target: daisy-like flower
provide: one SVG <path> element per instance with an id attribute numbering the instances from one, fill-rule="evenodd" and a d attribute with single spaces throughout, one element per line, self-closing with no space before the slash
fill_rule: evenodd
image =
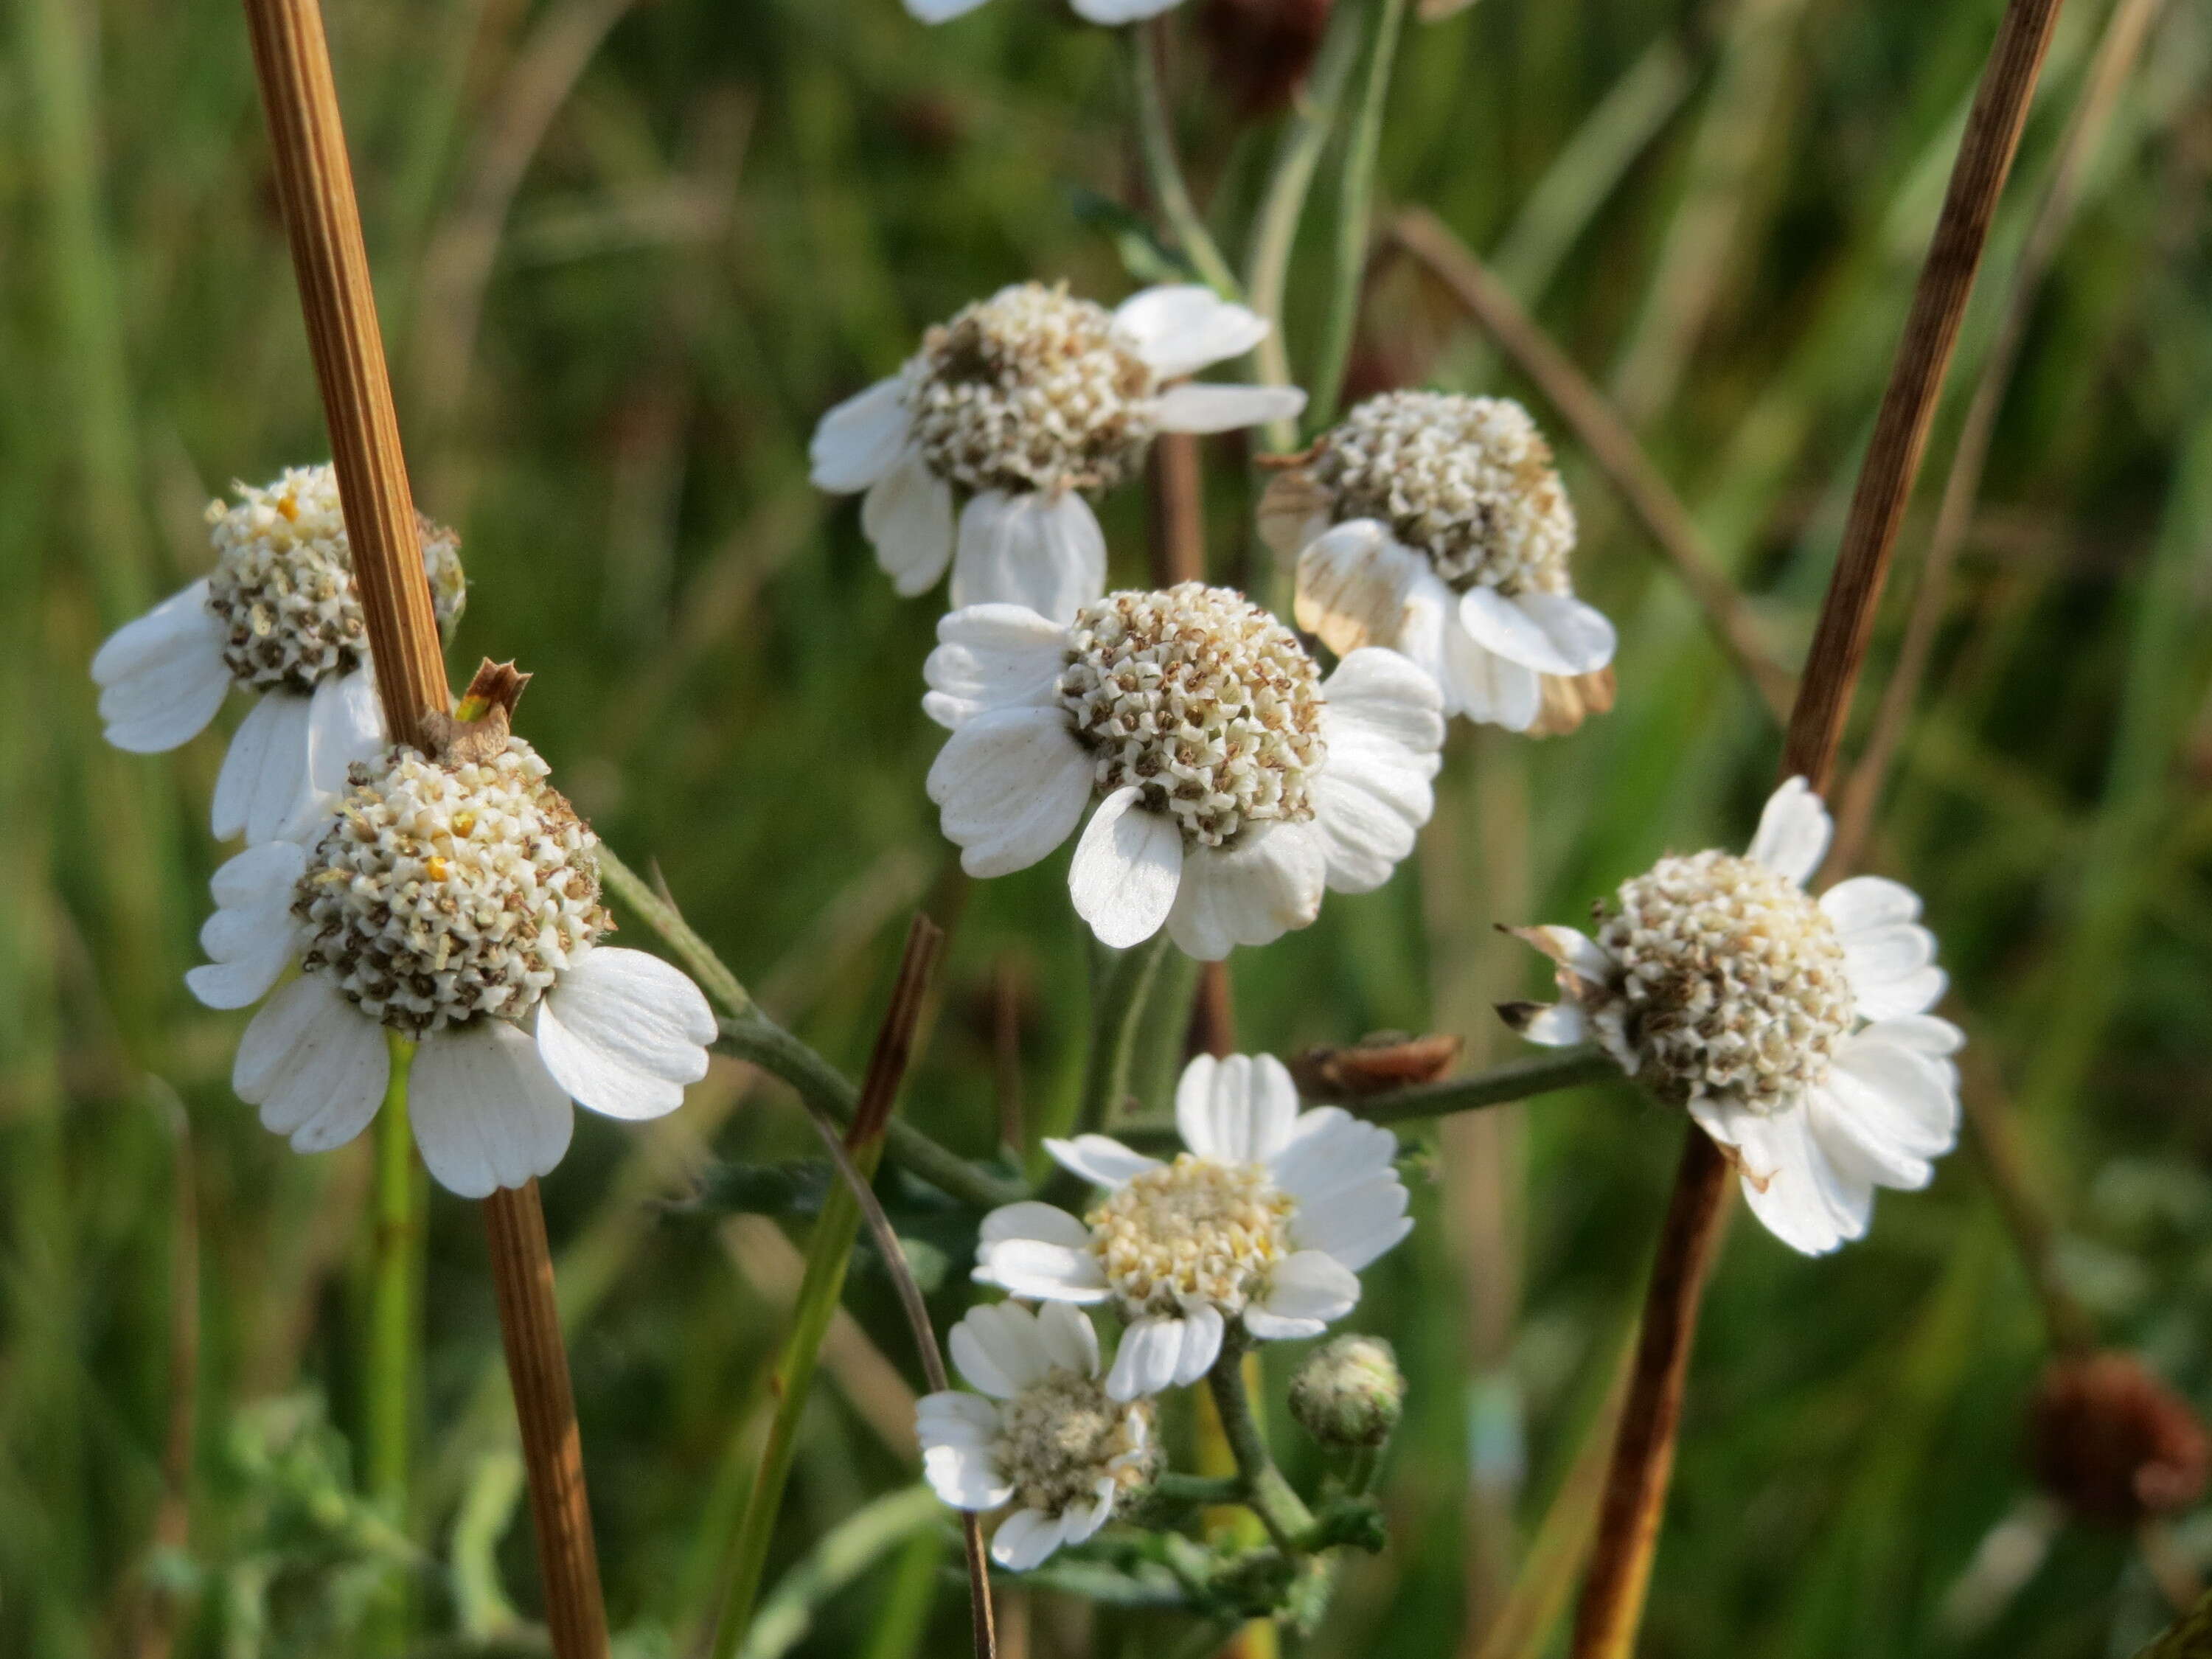
<path id="1" fill-rule="evenodd" d="M 1684 1107 L 1738 1166 L 1748 1204 L 1770 1231 L 1805 1254 L 1823 1254 L 1867 1231 L 1876 1186 L 1915 1190 L 1932 1179 L 1931 1161 L 1954 1145 L 1959 1115 L 1956 1027 L 1929 1013 L 1947 988 L 1916 895 L 1896 882 L 1869 875 L 1844 880 L 1814 900 L 1803 888 L 1826 854 L 1832 828 L 1823 804 L 1802 779 L 1791 779 L 1770 798 L 1749 853 L 1671 856 L 1621 887 L 1611 912 L 1599 906 L 1596 938 L 1559 926 L 1517 931 L 1557 963 L 1561 1003 L 1509 1005 L 1499 1011 L 1528 1038 L 1551 1046 L 1594 1041 L 1662 1100 Z"/>
<path id="2" fill-rule="evenodd" d="M 350 550 L 332 465 L 289 469 L 265 489 L 235 484 L 236 506 L 211 502 L 206 511 L 217 562 L 210 573 L 112 635 L 91 664 L 108 742 L 132 753 L 166 752 L 188 741 L 210 724 L 234 684 L 259 697 L 230 743 L 213 795 L 213 831 L 219 840 L 243 835 L 251 844 L 300 830 L 342 783 L 349 764 L 381 747 L 385 733 L 368 669 L 364 615 L 353 581 Z M 441 629 L 449 630 L 463 610 L 466 588 L 454 532 L 419 520 L 426 574 Z"/>
<path id="3" fill-rule="evenodd" d="M 1090 22 L 1114 26 L 1152 17 L 1174 8 L 1182 0 L 1069 0 L 1074 12 Z M 983 3 L 983 0 L 905 0 L 906 9 L 916 19 L 929 25 L 943 22 L 969 12 Z"/>
<path id="4" fill-rule="evenodd" d="M 270 998 L 243 1032 L 234 1068 L 234 1089 L 301 1152 L 325 1151 L 355 1138 L 374 1117 L 389 1079 L 388 1032 L 415 1042 L 409 1104 L 415 1136 L 430 1173 L 453 1192 L 474 1198 L 550 1171 L 570 1142 L 573 1100 L 619 1120 L 648 1120 L 673 1109 L 705 1069 L 717 1022 L 690 979 L 656 957 L 598 943 L 613 924 L 600 902 L 592 832 L 548 781 L 545 763 L 519 738 L 435 757 L 401 746 L 352 767 L 344 793 L 310 845 L 283 839 L 247 848 L 215 874 L 216 911 L 201 934 L 212 963 L 187 975 L 194 994 L 213 1008 L 242 1008 L 264 997 L 290 964 L 303 970 Z"/>
<path id="5" fill-rule="evenodd" d="M 1000 876 L 1035 864 L 1072 834 L 1094 797 L 1100 802 L 1074 851 L 1070 882 L 1074 906 L 1103 944 L 1127 948 L 1165 928 L 1191 957 L 1219 960 L 1235 945 L 1265 944 L 1316 919 L 1325 888 L 1358 894 L 1381 887 L 1431 814 L 1443 724 L 1434 684 L 1407 659 L 1385 650 L 1352 651 L 1327 679 L 1289 629 L 1234 591 L 1188 582 L 1162 592 L 1118 592 L 1083 607 L 1066 625 L 1011 604 L 981 605 L 947 615 L 927 665 L 926 712 L 953 732 L 930 771 L 927 789 L 969 875 Z"/>
<path id="6" fill-rule="evenodd" d="M 1538 735 L 1565 732 L 1612 706 L 1614 628 L 1601 613 L 1575 598 L 1569 567 L 1577 523 L 1547 442 L 1523 407 L 1508 399 L 1396 391 L 1364 401 L 1318 441 L 1302 466 L 1278 474 L 1261 502 L 1261 525 L 1272 547 L 1297 562 L 1296 621 L 1340 653 L 1366 645 L 1389 646 L 1412 657 L 1439 680 L 1448 713 Z"/>
<path id="7" fill-rule="evenodd" d="M 1152 1482 L 1161 1462 L 1151 1402 L 1111 1398 L 1099 1381 L 1101 1348 L 1090 1317 L 1069 1305 L 1049 1304 L 1035 1311 L 1017 1302 L 973 1308 L 951 1331 L 953 1364 L 978 1394 L 948 1391 L 927 1395 L 916 1405 L 926 1476 L 942 1501 L 959 1510 L 982 1512 L 1014 1505 L 993 1537 L 992 1557 L 1008 1570 L 1024 1571 L 1038 1565 L 1062 1545 L 1085 1541 L 1106 1522 L 1118 1503 Z"/>
<path id="8" fill-rule="evenodd" d="M 1014 1202 L 985 1217 L 974 1277 L 1020 1297 L 1079 1304 L 1115 1303 L 1127 1323 L 1105 1386 L 1110 1397 L 1124 1401 L 1196 1381 L 1215 1363 L 1231 1320 L 1260 1340 L 1310 1338 L 1351 1310 L 1361 1294 L 1358 1273 L 1408 1233 L 1407 1193 L 1394 1169 L 1398 1143 L 1389 1132 L 1329 1105 L 1301 1113 L 1290 1073 L 1273 1056 L 1193 1059 L 1178 1081 L 1175 1115 L 1187 1150 L 1165 1164 L 1101 1133 L 1044 1143 L 1060 1164 L 1104 1189 L 1104 1196 L 1081 1218 L 1037 1200 Z"/>
<path id="9" fill-rule="evenodd" d="M 951 564 L 951 607 L 1011 601 L 1062 623 L 1104 591 L 1107 549 L 1084 491 L 1109 489 L 1133 473 L 1158 432 L 1216 433 L 1296 416 L 1305 399 L 1296 389 L 1188 382 L 1199 368 L 1247 353 L 1267 331 L 1265 319 L 1196 284 L 1152 287 L 1112 310 L 1035 282 L 1011 285 L 927 331 L 921 351 L 896 374 L 834 408 L 819 423 L 811 446 L 813 483 L 835 493 L 865 492 L 861 526 L 902 595 L 926 592 Z M 955 489 L 969 496 L 955 526 Z"/>

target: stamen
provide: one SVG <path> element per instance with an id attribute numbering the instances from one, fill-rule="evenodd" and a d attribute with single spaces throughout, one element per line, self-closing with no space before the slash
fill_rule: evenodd
<path id="1" fill-rule="evenodd" d="M 1258 1165 L 1221 1164 L 1185 1152 L 1174 1164 L 1139 1173 L 1086 1216 L 1101 1266 L 1127 1313 L 1174 1313 L 1189 1301 L 1208 1302 L 1229 1313 L 1237 1312 L 1260 1287 L 1268 1270 L 1290 1253 L 1288 1220 L 1295 1206 Z"/>

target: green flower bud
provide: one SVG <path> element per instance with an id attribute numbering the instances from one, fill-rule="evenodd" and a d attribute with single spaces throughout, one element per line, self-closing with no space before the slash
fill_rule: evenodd
<path id="1" fill-rule="evenodd" d="M 1401 1417 L 1406 1383 L 1390 1344 L 1379 1337 L 1346 1334 L 1313 1351 L 1292 1376 L 1288 1400 L 1292 1416 L 1324 1445 L 1352 1448 L 1378 1448 L 1389 1439 Z"/>

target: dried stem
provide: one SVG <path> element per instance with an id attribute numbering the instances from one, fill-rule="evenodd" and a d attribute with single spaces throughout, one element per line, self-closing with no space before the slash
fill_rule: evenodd
<path id="1" fill-rule="evenodd" d="M 451 696 L 419 543 L 326 41 L 316 0 L 245 0 L 256 70 L 270 134 L 274 170 L 329 432 L 360 599 L 388 733 L 396 743 L 420 744 L 425 717 L 450 711 Z M 561 1340 L 542 1212 L 535 1182 L 486 1199 L 483 1207 L 505 1346 L 529 1474 L 551 1641 L 558 1659 L 605 1659 L 609 1645 L 567 1364 Z"/>
<path id="2" fill-rule="evenodd" d="M 1390 228 L 1394 240 L 1448 287 L 1474 319 L 1556 410 L 1633 513 L 1701 610 L 1717 642 L 1747 677 L 1778 720 L 1786 719 L 1795 690 L 1794 676 L 1775 659 L 1744 599 L 1716 564 L 1694 520 L 1612 404 L 1520 303 L 1504 283 L 1431 212 L 1417 207 L 1400 214 Z"/>
<path id="3" fill-rule="evenodd" d="M 1897 536 L 1973 281 L 2056 21 L 2060 0 L 2009 0 L 1979 84 L 1874 429 L 1785 738 L 1782 776 L 1804 775 L 1816 790 L 1826 790 Z M 1689 1131 L 1656 1256 L 1631 1389 L 1608 1475 L 1597 1544 L 1579 1607 L 1572 1650 L 1574 1659 L 1623 1659 L 1633 1650 L 1671 1471 L 1687 1364 L 1705 1281 L 1714 1254 L 1731 1166 L 1718 1147 L 1695 1129 Z"/>

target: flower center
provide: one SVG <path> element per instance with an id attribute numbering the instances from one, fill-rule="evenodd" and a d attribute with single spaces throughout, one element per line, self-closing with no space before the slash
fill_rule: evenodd
<path id="1" fill-rule="evenodd" d="M 1152 1407 L 1146 1401 L 1121 1404 L 1109 1400 L 1099 1381 L 1057 1368 L 1003 1405 L 994 1459 L 1000 1476 L 1015 1488 L 1015 1503 L 1055 1517 L 1075 1504 L 1095 1502 L 1100 1480 L 1109 1480 L 1123 1492 L 1146 1483 L 1157 1470 L 1158 1455 L 1151 1431 Z"/>
<path id="2" fill-rule="evenodd" d="M 514 1020 L 526 1016 L 569 963 L 612 924 L 599 902 L 592 832 L 546 781 L 548 767 L 527 744 L 515 738 L 497 759 L 445 766 L 404 747 L 354 767 L 337 816 L 312 851 L 292 906 L 310 939 L 303 966 L 331 975 L 346 998 L 387 1026 L 415 1038 L 484 1013 Z"/>
<path id="3" fill-rule="evenodd" d="M 1241 1310 L 1271 1267 L 1291 1252 L 1287 1224 L 1295 1206 L 1291 1197 L 1274 1189 L 1265 1169 L 1255 1164 L 1218 1163 L 1184 1152 L 1172 1164 L 1142 1171 L 1097 1206 L 1085 1218 L 1103 1272 L 1128 1314 L 1173 1313 L 1189 1302 L 1208 1302 L 1231 1314 Z"/>
<path id="4" fill-rule="evenodd" d="M 1759 862 L 1710 850 L 1690 857 L 1669 857 L 1619 890 L 1619 913 L 1602 923 L 1599 940 L 1624 965 L 1624 1034 L 1642 1058 L 1638 1074 L 1670 1101 L 1726 1096 L 1760 1109 L 1780 1109 L 1826 1077 L 1834 1045 L 1851 1027 L 1854 1000 L 1836 930 L 1815 902 L 1794 884 Z"/>
<path id="5" fill-rule="evenodd" d="M 1150 403 L 1156 380 L 1149 366 L 1115 342 L 1110 312 L 1058 289 L 1030 283 L 1008 287 L 928 331 L 921 350 L 908 365 L 906 398 L 916 439 L 929 465 L 941 477 L 972 489 L 1022 492 L 1111 487 L 1132 470 L 1154 432 Z"/>
<path id="6" fill-rule="evenodd" d="M 1576 520 L 1547 442 L 1525 409 L 1511 400 L 1435 392 L 1395 392 L 1359 404 L 1325 439 L 1313 467 L 1315 477 L 1335 496 L 1335 519 L 1372 518 L 1387 523 L 1399 541 L 1428 556 L 1439 576 L 1459 589 L 1484 584 L 1510 595 L 1528 591 L 1561 594 L 1571 590 L 1567 561 L 1576 537 Z"/>
<path id="7" fill-rule="evenodd" d="M 1083 609 L 1070 627 L 1070 660 L 1057 689 L 1079 737 L 1097 756 L 1096 784 L 1102 796 L 1132 785 L 1142 789 L 1146 809 L 1172 812 L 1189 841 L 1216 847 L 1233 838 L 1248 821 L 1302 821 L 1313 817 L 1310 786 L 1326 756 L 1319 724 L 1324 703 L 1316 665 L 1293 635 L 1273 617 L 1232 591 L 1191 582 L 1162 592 L 1116 592 Z"/>
<path id="8" fill-rule="evenodd" d="M 289 469 L 277 483 L 264 488 L 234 485 L 240 501 L 231 507 L 210 502 L 207 514 L 218 560 L 209 578 L 208 604 L 227 630 L 223 659 L 241 685 L 308 693 L 321 681 L 356 671 L 365 659 L 365 621 L 353 584 L 350 553 L 333 466 Z M 424 561 L 441 629 L 448 630 L 459 616 L 466 596 L 457 535 L 417 515 Z"/>

